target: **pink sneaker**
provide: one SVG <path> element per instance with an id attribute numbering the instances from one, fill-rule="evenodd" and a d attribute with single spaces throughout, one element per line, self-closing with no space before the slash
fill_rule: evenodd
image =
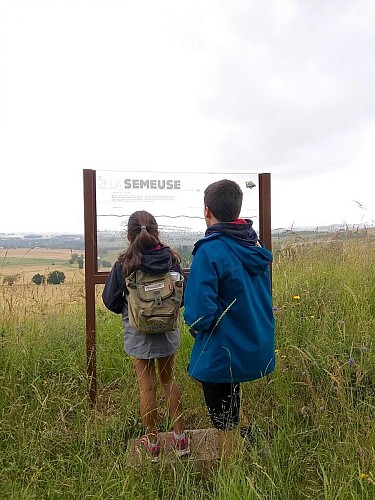
<path id="1" fill-rule="evenodd" d="M 177 456 L 181 457 L 190 454 L 189 438 L 187 434 L 184 432 L 180 438 L 177 438 L 175 433 L 173 431 L 172 433 L 172 445 Z"/>
<path id="2" fill-rule="evenodd" d="M 155 463 L 158 462 L 160 451 L 160 443 L 158 439 L 156 443 L 151 443 L 147 435 L 146 435 L 137 441 L 137 445 L 138 449 L 142 449 L 146 451 L 147 455 L 151 458 L 151 462 Z"/>

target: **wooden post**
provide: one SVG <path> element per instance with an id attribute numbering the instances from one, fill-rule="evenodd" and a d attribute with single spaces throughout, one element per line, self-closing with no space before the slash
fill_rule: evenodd
<path id="1" fill-rule="evenodd" d="M 97 388 L 96 367 L 96 329 L 95 306 L 95 285 L 94 276 L 96 273 L 97 263 L 96 210 L 96 175 L 95 171 L 84 169 L 83 174 L 84 200 L 84 226 L 85 258 L 85 289 L 86 311 L 86 343 L 87 371 L 89 387 L 89 396 L 90 404 L 94 405 L 96 401 Z"/>
<path id="2" fill-rule="evenodd" d="M 271 190 L 270 173 L 263 173 L 258 175 L 259 183 L 259 212 L 260 222 L 259 233 L 260 238 L 264 243 L 269 250 L 272 251 L 271 223 Z"/>

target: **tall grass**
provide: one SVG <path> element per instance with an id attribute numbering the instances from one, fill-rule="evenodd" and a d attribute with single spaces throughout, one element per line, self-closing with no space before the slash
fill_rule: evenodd
<path id="1" fill-rule="evenodd" d="M 235 455 L 229 466 L 217 465 L 202 472 L 197 471 L 192 462 L 173 464 L 143 464 L 142 468 L 126 465 L 126 445 L 129 438 L 139 436 L 143 431 L 138 412 L 138 396 L 131 361 L 124 355 L 120 318 L 102 308 L 98 286 L 97 328 L 98 402 L 95 410 L 89 410 L 86 398 L 84 300 L 82 285 L 15 285 L 0 287 L 0 498 L 29 499 L 83 498 L 166 499 L 370 499 L 375 498 L 375 364 L 374 346 L 375 308 L 375 241 L 369 237 L 345 242 L 342 253 L 312 246 L 307 251 L 276 259 L 273 269 L 274 306 L 277 325 L 277 368 L 271 377 L 243 385 L 242 393 L 244 418 L 252 424 L 253 442 Z M 209 427 L 202 395 L 185 373 L 193 340 L 184 328 L 177 363 L 177 379 L 183 390 L 184 418 L 189 428 Z M 161 431 L 167 427 L 167 419 L 161 404 Z"/>

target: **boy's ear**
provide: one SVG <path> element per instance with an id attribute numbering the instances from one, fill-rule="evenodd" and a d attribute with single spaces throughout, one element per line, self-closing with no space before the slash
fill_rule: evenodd
<path id="1" fill-rule="evenodd" d="M 205 206 L 204 207 L 204 216 L 207 220 L 207 218 L 211 218 L 212 217 L 212 213 L 209 207 Z"/>

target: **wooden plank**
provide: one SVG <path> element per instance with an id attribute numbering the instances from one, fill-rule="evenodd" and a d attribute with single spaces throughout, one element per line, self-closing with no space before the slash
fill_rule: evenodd
<path id="1" fill-rule="evenodd" d="M 181 457 L 177 457 L 174 452 L 171 442 L 171 433 L 164 432 L 159 434 L 161 445 L 161 450 L 158 463 L 167 464 L 173 464 L 177 462 L 187 463 L 191 463 L 199 470 L 203 469 L 210 466 L 219 459 L 219 454 L 218 433 L 217 429 L 211 428 L 206 429 L 186 430 L 190 438 L 190 447 L 191 453 L 187 456 Z M 129 466 L 139 466 L 145 461 L 151 462 L 145 451 L 137 447 L 137 439 L 132 439 L 128 441 L 126 457 L 126 464 Z"/>

